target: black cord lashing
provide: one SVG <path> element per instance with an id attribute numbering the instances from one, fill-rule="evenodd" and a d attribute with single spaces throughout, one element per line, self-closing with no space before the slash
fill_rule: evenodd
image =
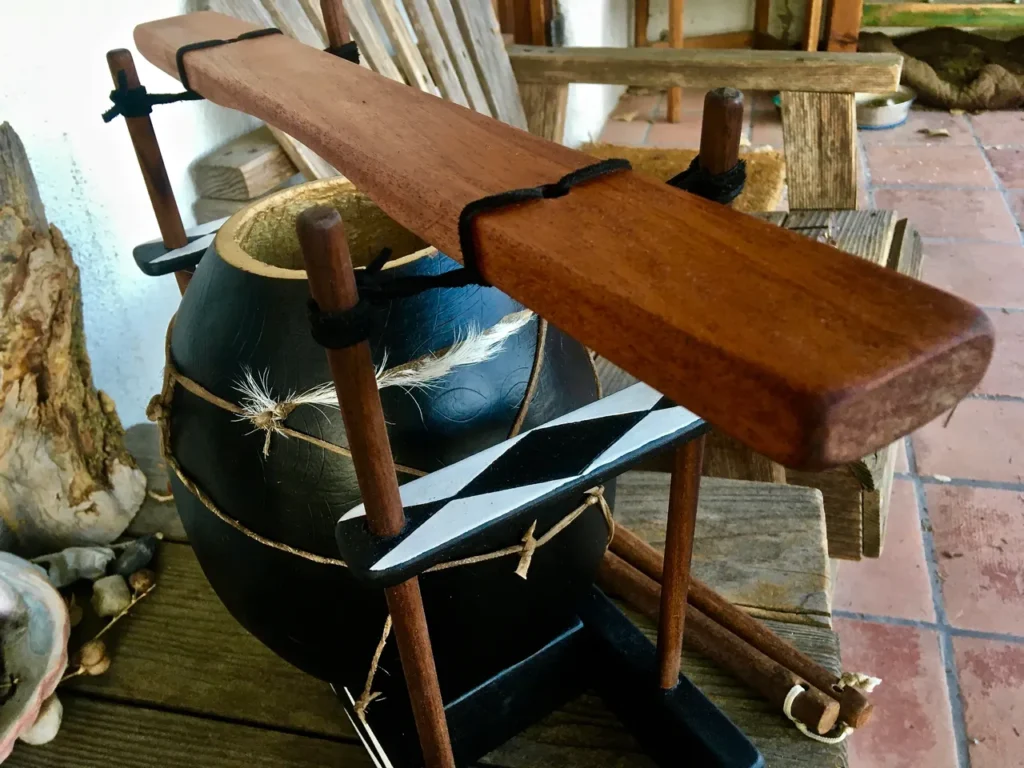
<path id="1" fill-rule="evenodd" d="M 267 28 L 265 29 L 253 30 L 242 34 L 234 38 L 226 39 L 213 39 L 187 44 L 177 49 L 175 58 L 179 79 L 187 91 L 192 92 L 184 65 L 184 56 L 193 51 L 222 46 L 246 40 L 253 39 L 270 35 L 283 34 L 282 30 L 275 28 Z"/>
<path id="2" fill-rule="evenodd" d="M 110 92 L 110 98 L 114 105 L 101 115 L 104 122 L 109 123 L 118 116 L 129 118 L 142 117 L 151 114 L 153 106 L 191 100 L 199 100 L 204 98 L 191 90 L 173 94 L 150 94 L 144 86 L 140 85 L 129 89 L 127 82 L 127 73 L 121 69 L 117 73 L 117 87 Z"/>
<path id="3" fill-rule="evenodd" d="M 740 159 L 732 169 L 720 174 L 712 174 L 702 167 L 699 156 L 694 159 L 686 170 L 668 180 L 666 184 L 721 204 L 729 204 L 742 193 L 746 180 L 746 162 Z"/>
<path id="4" fill-rule="evenodd" d="M 356 64 L 360 64 L 360 58 L 357 44 L 354 40 L 337 46 L 329 46 L 324 51 L 338 57 Z"/>
<path id="5" fill-rule="evenodd" d="M 469 285 L 490 286 L 478 269 L 474 225 L 476 218 L 482 214 L 536 200 L 556 199 L 568 195 L 573 187 L 612 173 L 631 169 L 631 164 L 626 159 L 608 159 L 570 172 L 555 182 L 528 188 L 512 190 L 485 197 L 467 204 L 459 214 L 458 233 L 463 259 L 463 267 L 437 275 L 392 277 L 382 270 L 391 255 L 390 249 L 385 249 L 366 269 L 355 272 L 360 301 L 353 309 L 335 313 L 322 313 L 314 302 L 310 302 L 310 319 L 315 341 L 328 348 L 344 348 L 365 340 L 371 331 L 370 314 L 372 305 L 412 296 L 431 289 L 463 287 Z"/>

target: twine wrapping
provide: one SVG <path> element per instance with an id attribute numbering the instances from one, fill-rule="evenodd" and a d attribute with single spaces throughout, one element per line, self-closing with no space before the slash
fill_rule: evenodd
<path id="1" fill-rule="evenodd" d="M 842 742 L 855 731 L 854 727 L 844 722 L 837 724 L 838 732 L 834 735 L 820 735 L 811 731 L 806 725 L 793 715 L 792 707 L 797 697 L 806 690 L 803 685 L 794 685 L 787 694 L 783 706 L 783 713 L 804 736 L 820 743 L 834 745 Z M 882 682 L 881 678 L 874 677 L 861 673 L 843 672 L 838 683 L 834 686 L 839 692 L 848 686 L 865 693 L 870 693 Z"/>

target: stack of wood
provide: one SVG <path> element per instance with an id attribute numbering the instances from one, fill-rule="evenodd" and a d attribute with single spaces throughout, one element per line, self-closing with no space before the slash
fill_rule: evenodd
<path id="1" fill-rule="evenodd" d="M 301 179 L 302 175 L 268 128 L 264 126 L 232 141 L 196 163 L 193 172 L 195 184 L 199 195 L 194 208 L 195 217 L 200 224 L 231 215 L 249 203 L 285 185 Z"/>

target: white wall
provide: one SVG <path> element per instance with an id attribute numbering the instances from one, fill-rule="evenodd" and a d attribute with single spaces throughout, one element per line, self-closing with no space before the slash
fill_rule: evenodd
<path id="1" fill-rule="evenodd" d="M 565 46 L 594 47 L 600 46 L 623 47 L 632 42 L 632 3 L 628 0 L 560 0 L 559 7 L 565 21 Z M 572 147 L 596 139 L 625 89 L 621 87 L 587 84 L 572 84 L 569 90 L 564 143 Z"/>
<path id="2" fill-rule="evenodd" d="M 62 230 L 80 267 L 88 348 L 97 385 L 113 397 L 126 426 L 143 420 L 147 399 L 159 390 L 165 327 L 179 300 L 174 278 L 145 278 L 134 265 L 130 251 L 136 244 L 159 236 L 157 227 L 123 119 L 104 125 L 99 114 L 108 107 L 111 83 L 104 52 L 117 46 L 132 49 L 141 79 L 151 92 L 180 91 L 177 81 L 153 68 L 134 51 L 132 31 L 136 23 L 185 12 L 185 0 L 49 0 L 0 0 L 0 21 L 6 33 L 0 49 L 0 121 L 8 120 L 25 144 L 50 221 Z M 203 153 L 253 127 L 253 119 L 202 101 L 157 107 L 152 116 L 186 226 L 193 225 L 191 210 L 195 195 L 188 165 Z"/>

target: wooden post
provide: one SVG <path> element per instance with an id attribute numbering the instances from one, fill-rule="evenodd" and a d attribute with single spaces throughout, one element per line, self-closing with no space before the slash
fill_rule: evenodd
<path id="1" fill-rule="evenodd" d="M 679 678 L 690 576 L 690 569 L 699 491 L 704 440 L 703 436 L 676 448 L 670 490 L 657 648 L 659 667 L 659 684 L 666 690 L 676 687 Z"/>
<path id="2" fill-rule="evenodd" d="M 338 47 L 351 41 L 351 35 L 342 0 L 321 0 L 320 4 L 329 45 L 331 47 Z"/>
<path id="3" fill-rule="evenodd" d="M 864 4 L 862 0 L 832 0 L 826 26 L 826 43 L 828 51 L 839 52 L 856 52 L 861 24 Z"/>
<path id="4" fill-rule="evenodd" d="M 328 356 L 370 530 L 378 536 L 394 536 L 402 530 L 405 520 L 368 342 L 364 341 L 351 347 L 326 350 Z M 426 768 L 454 768 L 454 762 L 418 579 L 414 578 L 385 590 Z M 310 293 L 323 312 L 350 310 L 359 300 L 355 276 L 340 215 L 333 207 L 317 206 L 302 213 L 298 218 L 297 230 L 309 279 Z"/>
<path id="5" fill-rule="evenodd" d="M 649 0 L 635 0 L 634 13 L 635 17 L 634 26 L 634 47 L 645 47 L 649 45 L 648 35 L 649 13 Z"/>
<path id="6" fill-rule="evenodd" d="M 714 174 L 720 174 L 730 170 L 737 164 L 743 123 L 744 103 L 742 92 L 732 88 L 718 88 L 705 94 L 700 146 L 700 163 L 703 168 Z"/>
<path id="7" fill-rule="evenodd" d="M 170 250 L 186 246 L 188 241 L 151 120 L 149 116 L 125 117 L 125 119 L 156 218 L 164 245 Z M 137 88 L 141 84 L 131 53 L 125 49 L 115 49 L 108 52 L 106 57 L 115 88 L 118 87 L 118 73 L 124 72 L 128 88 Z M 180 292 L 184 293 L 192 274 L 186 271 L 177 271 L 175 276 Z"/>
<path id="8" fill-rule="evenodd" d="M 672 48 L 681 49 L 683 45 L 683 22 L 684 0 L 670 0 L 669 11 L 669 28 L 670 44 Z M 667 105 L 667 118 L 670 123 L 680 122 L 682 109 L 682 88 L 677 86 L 669 89 Z"/>
<path id="9" fill-rule="evenodd" d="M 821 24 L 824 0 L 808 0 L 806 13 L 803 43 L 803 48 L 807 51 L 817 51 L 821 32 Z"/>
<path id="10" fill-rule="evenodd" d="M 771 0 L 756 0 L 754 28 L 755 34 L 755 49 L 762 37 L 768 34 L 771 17 Z M 855 0 L 859 3 L 862 0 Z"/>

